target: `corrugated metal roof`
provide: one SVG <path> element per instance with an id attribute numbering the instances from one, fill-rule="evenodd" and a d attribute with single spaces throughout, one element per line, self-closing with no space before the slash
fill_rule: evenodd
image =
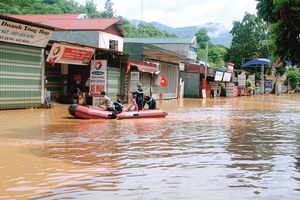
<path id="1" fill-rule="evenodd" d="M 80 19 L 60 20 L 46 20 L 41 23 L 49 25 L 52 26 L 54 26 L 65 29 L 66 30 L 104 30 L 111 26 L 116 25 L 114 24 L 120 23 L 121 25 L 121 19 L 119 18 L 92 18 L 88 19 Z"/>
<path id="2" fill-rule="evenodd" d="M 193 41 L 194 37 L 188 37 L 184 38 L 125 38 L 124 41 L 126 43 L 136 43 L 153 44 L 189 44 L 193 43 Z"/>
<path id="3" fill-rule="evenodd" d="M 14 17 L 11 16 L 13 15 L 9 15 L 1 14 L 0 12 L 0 19 L 2 19 L 12 21 L 14 22 L 27 24 L 32 26 L 44 28 L 52 30 L 55 30 L 56 28 L 55 26 L 51 26 L 47 25 L 34 22 L 30 21 L 31 20 L 26 20 Z"/>
<path id="4" fill-rule="evenodd" d="M 40 23 L 46 20 L 53 19 L 74 19 L 81 18 L 79 17 L 83 15 L 81 14 L 25 14 L 21 15 L 15 14 L 10 16 L 17 18 L 34 22 L 38 22 Z"/>
<path id="5" fill-rule="evenodd" d="M 70 30 L 74 31 L 79 30 L 79 31 L 86 30 L 97 30 L 102 31 L 112 26 L 116 26 L 122 36 L 124 36 L 124 30 L 122 24 L 121 18 L 76 18 L 80 15 L 78 14 L 39 14 L 35 15 L 31 14 L 27 15 L 9 15 L 11 16 L 20 19 L 27 20 L 32 22 L 36 22 L 50 26 L 52 26 L 60 28 L 66 30 Z"/>

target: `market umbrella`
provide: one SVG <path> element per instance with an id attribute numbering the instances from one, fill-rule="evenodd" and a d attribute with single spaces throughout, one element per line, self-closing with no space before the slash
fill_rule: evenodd
<path id="1" fill-rule="evenodd" d="M 269 65 L 270 60 L 266 58 L 259 58 L 257 59 L 256 59 L 246 62 L 241 65 L 241 68 L 248 67 L 261 67 L 261 72 L 262 80 L 260 86 L 260 90 L 261 94 L 264 94 L 264 67 Z"/>

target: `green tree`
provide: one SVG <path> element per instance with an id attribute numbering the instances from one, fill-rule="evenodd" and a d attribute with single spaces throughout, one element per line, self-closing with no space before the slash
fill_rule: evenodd
<path id="1" fill-rule="evenodd" d="M 250 14 L 246 12 L 242 22 L 236 21 L 233 22 L 233 27 L 230 32 L 233 37 L 231 45 L 226 56 L 226 60 L 235 64 L 235 68 L 239 68 L 245 61 L 249 61 L 249 59 L 258 58 L 267 58 L 269 54 L 268 35 L 269 26 L 255 15 Z"/>
<path id="2" fill-rule="evenodd" d="M 271 51 L 274 58 L 279 57 L 283 61 L 292 61 L 293 64 L 300 65 L 300 36 L 300 0 L 293 1 L 281 0 L 272 1 L 268 0 L 258 0 L 257 8 L 258 12 L 258 16 L 262 18 L 265 22 L 270 23 L 270 42 L 272 46 Z M 282 63 L 285 64 L 285 62 Z"/>
<path id="3" fill-rule="evenodd" d="M 210 36 L 209 38 L 208 33 L 206 29 L 204 28 L 200 28 L 196 33 L 196 35 L 195 33 L 196 39 L 198 44 L 201 49 L 205 49 L 207 44 L 207 42 L 211 41 L 210 40 Z"/>
<path id="4" fill-rule="evenodd" d="M 208 61 L 209 61 L 211 66 L 219 67 L 224 66 L 225 66 L 225 61 L 224 63 L 225 56 L 227 52 L 227 48 L 224 46 L 219 44 L 217 45 L 211 45 L 211 46 L 208 50 Z"/>
<path id="5" fill-rule="evenodd" d="M 200 28 L 195 34 L 197 42 L 199 46 L 199 48 L 197 48 L 197 59 L 200 60 L 206 61 L 206 48 L 208 43 L 208 61 L 210 64 L 210 66 L 219 67 L 224 66 L 225 62 L 224 61 L 225 56 L 227 52 L 227 48 L 225 46 L 221 45 L 215 45 L 210 42 L 210 38 L 208 35 L 208 31 L 204 28 Z"/>
<path id="6" fill-rule="evenodd" d="M 102 13 L 98 11 L 97 10 L 97 4 L 94 3 L 93 0 L 86 0 L 86 3 L 85 8 L 86 12 L 90 18 L 100 18 L 102 17 Z"/>
<path id="7" fill-rule="evenodd" d="M 287 72 L 286 79 L 284 82 L 285 86 L 286 85 L 290 84 L 293 90 L 294 89 L 300 89 L 300 73 L 299 69 L 295 67 L 290 67 L 292 68 L 289 68 Z"/>
<path id="8" fill-rule="evenodd" d="M 105 18 L 113 18 L 115 15 L 115 11 L 113 9 L 113 5 L 114 3 L 110 0 L 106 0 L 103 12 L 102 13 L 102 17 Z"/>

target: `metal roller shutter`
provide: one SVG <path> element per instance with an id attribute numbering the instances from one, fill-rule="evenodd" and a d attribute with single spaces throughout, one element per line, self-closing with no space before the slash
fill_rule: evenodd
<path id="1" fill-rule="evenodd" d="M 22 108 L 37 107 L 41 107 L 42 99 L 42 48 L 37 47 L 27 46 L 10 43 L 0 42 L 0 109 L 13 109 Z"/>
<path id="2" fill-rule="evenodd" d="M 120 81 L 121 77 L 120 68 L 118 68 L 108 67 L 107 70 L 108 71 L 107 78 L 107 96 L 111 98 L 111 99 L 115 99 L 116 95 L 119 93 L 120 89 Z"/>

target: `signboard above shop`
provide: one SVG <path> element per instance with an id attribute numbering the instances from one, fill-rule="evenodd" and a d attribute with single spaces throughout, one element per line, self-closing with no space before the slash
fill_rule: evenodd
<path id="1" fill-rule="evenodd" d="M 47 45 L 49 40 L 52 35 L 53 31 L 48 29 L 38 27 L 25 24 L 13 22 L 12 21 L 0 19 L 0 41 L 11 43 L 13 43 L 30 46 L 43 47 L 43 49 Z"/>
<path id="2" fill-rule="evenodd" d="M 47 58 L 47 62 L 51 63 L 53 66 L 55 62 L 56 63 L 72 64 L 79 65 L 87 65 L 90 63 L 92 55 L 94 54 L 95 49 L 86 47 L 81 47 L 56 43 L 54 43 L 51 49 Z"/>

